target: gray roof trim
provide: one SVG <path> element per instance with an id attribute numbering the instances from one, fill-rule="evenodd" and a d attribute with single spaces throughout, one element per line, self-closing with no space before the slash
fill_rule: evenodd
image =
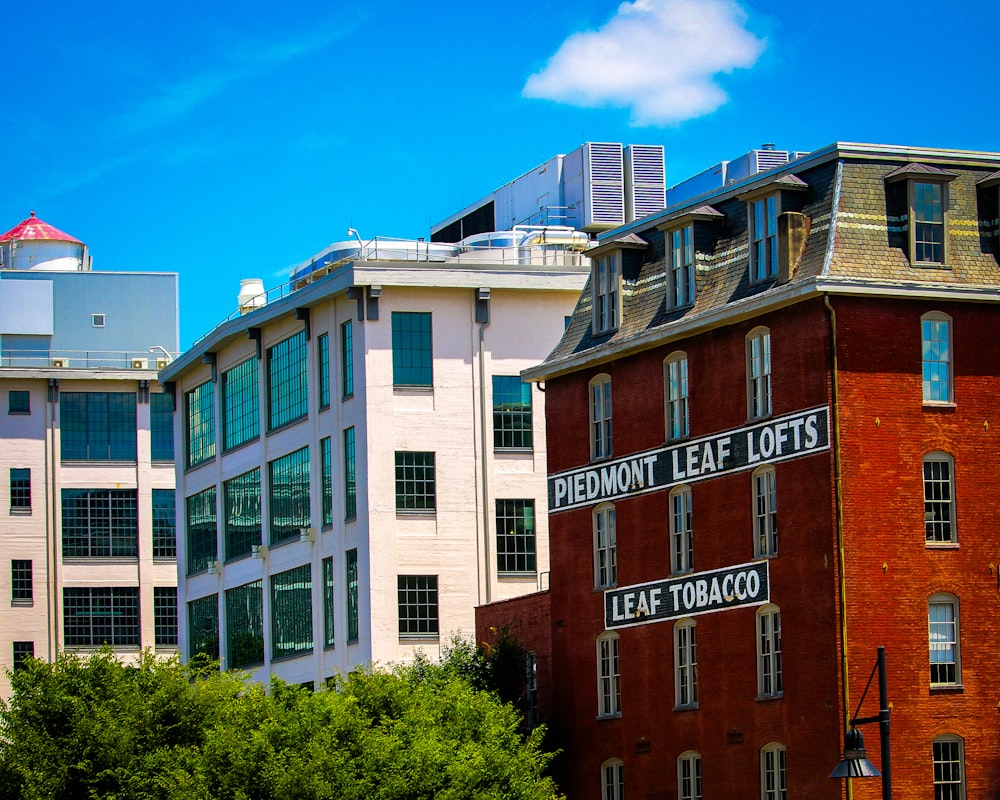
<path id="1" fill-rule="evenodd" d="M 992 174 L 988 175 L 977 182 L 977 186 L 984 187 L 990 187 L 996 185 L 1000 185 L 1000 169 Z"/>
<path id="2" fill-rule="evenodd" d="M 156 381 L 158 373 L 155 368 L 147 369 L 106 368 L 40 367 L 0 367 L 0 379 L 44 379 L 77 380 Z"/>

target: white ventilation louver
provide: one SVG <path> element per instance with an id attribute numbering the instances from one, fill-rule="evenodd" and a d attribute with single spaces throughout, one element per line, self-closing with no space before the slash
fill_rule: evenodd
<path id="1" fill-rule="evenodd" d="M 587 206 L 585 216 L 585 228 L 608 228 L 620 225 L 625 223 L 623 145 L 619 143 L 586 143 L 584 147 L 585 163 L 584 161 L 585 198 Z"/>
<path id="2" fill-rule="evenodd" d="M 769 150 L 757 150 L 753 151 L 756 156 L 757 163 L 755 172 L 763 172 L 783 165 L 787 163 L 789 159 L 789 155 L 788 151 Z"/>
<path id="3" fill-rule="evenodd" d="M 645 217 L 663 210 L 666 205 L 664 150 L 661 145 L 630 145 L 625 150 L 626 212 L 628 222 Z"/>

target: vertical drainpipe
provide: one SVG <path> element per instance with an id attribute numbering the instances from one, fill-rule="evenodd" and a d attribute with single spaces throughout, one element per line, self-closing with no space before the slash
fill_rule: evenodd
<path id="1" fill-rule="evenodd" d="M 490 323 L 490 288 L 477 288 L 475 295 L 474 321 L 479 324 L 478 346 L 480 396 L 480 439 L 481 497 L 482 552 L 477 560 L 477 571 L 482 570 L 478 584 L 484 588 L 484 595 L 479 599 L 485 603 L 490 603 L 492 598 L 491 585 L 490 554 L 489 473 L 491 462 L 489 456 L 492 450 L 489 445 L 489 433 L 492 429 L 487 406 L 487 394 L 485 352 L 485 331 Z"/>
<path id="2" fill-rule="evenodd" d="M 46 550 L 47 585 L 46 598 L 48 623 L 48 661 L 54 660 L 57 650 L 59 623 L 59 606 L 57 573 L 59 561 L 56 531 L 58 493 L 57 484 L 55 444 L 56 430 L 55 418 L 59 387 L 59 379 L 50 379 L 48 383 L 46 410 L 47 410 L 47 423 L 45 452 L 48 501 L 46 505 L 46 536 L 48 540 Z"/>

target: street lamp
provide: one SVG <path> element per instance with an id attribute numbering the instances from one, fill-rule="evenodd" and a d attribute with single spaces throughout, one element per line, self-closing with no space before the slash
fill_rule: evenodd
<path id="1" fill-rule="evenodd" d="M 889 711 L 888 706 L 884 647 L 879 645 L 877 660 L 861 698 L 857 710 L 850 721 L 850 728 L 845 733 L 844 757 L 831 773 L 829 778 L 874 777 L 882 776 L 882 800 L 892 800 L 891 777 L 890 732 Z M 867 758 L 862 733 L 856 727 L 867 723 L 878 722 L 880 729 L 881 759 L 881 773 Z M 879 678 L 879 697 L 880 709 L 877 716 L 858 718 L 863 703 L 877 670 Z"/>

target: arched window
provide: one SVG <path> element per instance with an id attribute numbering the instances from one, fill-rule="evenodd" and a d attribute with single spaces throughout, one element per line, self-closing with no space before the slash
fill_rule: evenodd
<path id="1" fill-rule="evenodd" d="M 754 471 L 752 475 L 754 506 L 754 557 L 775 556 L 778 551 L 778 536 L 776 498 L 776 474 L 773 466 L 763 466 Z"/>
<path id="2" fill-rule="evenodd" d="M 965 796 L 964 742 L 960 737 L 949 734 L 936 737 L 932 744 L 934 785 L 934 800 L 964 800 Z"/>
<path id="3" fill-rule="evenodd" d="M 746 365 L 748 408 L 748 418 L 752 420 L 770 416 L 772 412 L 771 383 L 771 346 L 769 330 L 763 326 L 752 330 L 746 337 Z"/>
<path id="4" fill-rule="evenodd" d="M 614 504 L 606 503 L 597 507 L 593 513 L 594 567 L 595 588 L 606 588 L 617 585 L 616 523 L 616 512 Z"/>
<path id="5" fill-rule="evenodd" d="M 953 403 L 952 356 L 952 319 L 948 315 L 934 311 L 921 316 L 922 362 L 923 403 Z"/>
<path id="6" fill-rule="evenodd" d="M 622 760 L 616 758 L 605 761 L 601 766 L 602 792 L 602 800 L 624 800 L 624 766 Z"/>
<path id="7" fill-rule="evenodd" d="M 604 717 L 620 715 L 621 711 L 619 645 L 619 636 L 615 633 L 605 633 L 597 638 L 598 682 L 599 716 Z"/>
<path id="8" fill-rule="evenodd" d="M 678 800 L 702 800 L 701 777 L 701 755 L 694 751 L 686 751 L 679 756 L 677 762 L 677 794 Z"/>
<path id="9" fill-rule="evenodd" d="M 960 626 L 958 598 L 950 594 L 941 593 L 933 595 L 929 600 L 928 607 L 930 680 L 932 686 L 960 685 L 961 681 L 960 658 Z"/>
<path id="10" fill-rule="evenodd" d="M 771 603 L 761 607 L 756 614 L 758 669 L 758 693 L 760 697 L 772 697 L 781 696 L 783 689 L 782 667 L 781 616 L 779 607 Z"/>
<path id="11" fill-rule="evenodd" d="M 688 708 L 697 706 L 698 700 L 696 625 L 694 619 L 683 619 L 674 624 L 675 705 L 679 708 Z"/>
<path id="12" fill-rule="evenodd" d="M 671 570 L 675 574 L 693 571 L 692 495 L 691 488 L 687 486 L 681 486 L 673 489 L 669 495 L 669 512 L 671 563 Z"/>
<path id="13" fill-rule="evenodd" d="M 761 800 L 787 800 L 786 759 L 786 749 L 784 745 L 773 741 L 760 749 Z"/>
<path id="14" fill-rule="evenodd" d="M 926 545 L 949 545 L 957 542 L 957 535 L 955 523 L 954 464 L 951 455 L 939 451 L 924 456 L 923 461 L 924 513 Z"/>
<path id="15" fill-rule="evenodd" d="M 612 439 L 612 386 L 610 374 L 600 374 L 590 381 L 589 388 L 590 430 L 591 459 L 609 458 L 613 454 Z"/>
<path id="16" fill-rule="evenodd" d="M 674 352 L 664 362 L 665 415 L 666 435 L 666 440 L 676 440 L 689 436 L 688 395 L 688 361 L 685 352 Z"/>

